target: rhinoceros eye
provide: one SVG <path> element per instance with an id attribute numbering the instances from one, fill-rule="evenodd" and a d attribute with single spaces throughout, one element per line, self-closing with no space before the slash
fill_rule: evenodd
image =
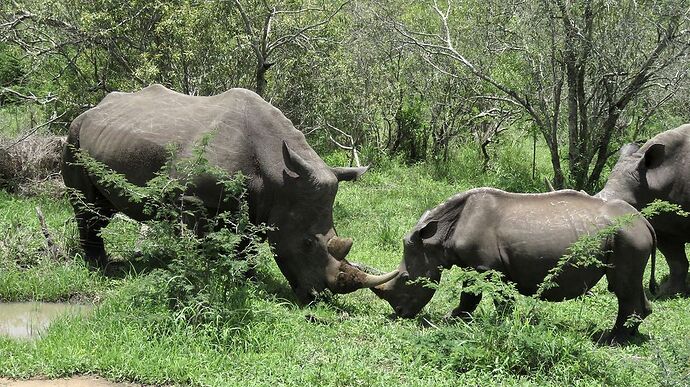
<path id="1" fill-rule="evenodd" d="M 303 238 L 303 245 L 306 250 L 311 250 L 315 247 L 316 243 L 315 237 L 307 236 Z"/>

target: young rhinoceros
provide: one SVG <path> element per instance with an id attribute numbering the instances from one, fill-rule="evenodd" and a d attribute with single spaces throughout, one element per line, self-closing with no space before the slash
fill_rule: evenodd
<path id="1" fill-rule="evenodd" d="M 448 269 L 455 265 L 464 268 L 472 268 L 480 272 L 494 270 L 502 273 L 505 279 L 514 283 L 521 294 L 533 296 L 548 273 L 568 251 L 570 245 L 584 235 L 592 235 L 621 217 L 631 214 L 639 215 L 633 207 L 621 200 L 605 201 L 571 189 L 541 194 L 516 194 L 490 188 L 478 188 L 456 195 L 423 215 L 417 224 L 404 238 L 404 257 L 399 267 L 399 274 L 392 280 L 373 289 L 378 296 L 388 301 L 398 316 L 413 317 L 429 302 L 435 291 L 416 280 L 423 276 L 436 283 L 440 280 L 442 268 Z M 633 314 L 642 319 L 651 313 L 651 308 L 643 289 L 643 275 L 649 256 L 655 251 L 656 237 L 649 223 L 640 216 L 635 216 L 612 236 L 602 241 L 600 261 L 608 267 L 576 267 L 566 264 L 562 272 L 555 278 L 557 286 L 544 291 L 540 297 L 550 301 L 571 299 L 583 294 L 592 287 L 606 274 L 610 289 L 618 298 L 618 316 L 608 340 L 620 342 L 636 333 L 639 323 L 625 324 Z M 450 312 L 453 317 L 466 317 L 474 311 L 481 299 L 481 295 L 462 292 L 459 307 Z M 653 284 L 654 258 L 652 254 L 652 280 Z"/>

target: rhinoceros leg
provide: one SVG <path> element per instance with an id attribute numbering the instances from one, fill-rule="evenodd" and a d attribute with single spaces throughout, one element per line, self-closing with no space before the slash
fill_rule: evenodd
<path id="1" fill-rule="evenodd" d="M 453 309 L 447 317 L 450 318 L 459 318 L 465 321 L 470 321 L 472 318 L 472 314 L 476 309 L 482 298 L 482 293 L 477 294 L 466 292 L 461 292 L 460 301 L 459 306 Z M 463 288 L 466 284 L 466 282 L 463 282 Z"/>
<path id="2" fill-rule="evenodd" d="M 84 166 L 79 163 L 75 154 L 78 144 L 78 126 L 74 126 L 68 138 L 69 145 L 64 147 L 61 168 L 65 185 L 73 191 L 69 198 L 74 209 L 80 240 L 80 244 L 84 252 L 87 263 L 96 268 L 105 268 L 107 261 L 103 240 L 100 235 L 100 230 L 107 225 L 114 212 L 111 205 L 93 184 Z"/>
<path id="3" fill-rule="evenodd" d="M 685 250 L 685 242 L 674 238 L 669 238 L 658 234 L 658 248 L 664 255 L 668 264 L 670 273 L 668 278 L 660 287 L 659 295 L 665 295 L 683 294 L 687 293 L 686 279 L 689 265 Z"/>
<path id="4" fill-rule="evenodd" d="M 84 252 L 86 261 L 90 264 L 98 268 L 104 268 L 108 262 L 108 257 L 106 253 L 100 233 L 102 228 L 108 225 L 110 219 L 108 215 L 103 215 L 102 213 L 90 214 L 80 211 L 75 208 L 77 222 L 77 226 L 79 230 L 79 241 Z"/>
<path id="5" fill-rule="evenodd" d="M 106 253 L 100 233 L 102 228 L 106 226 L 115 212 L 109 205 L 104 197 L 100 194 L 96 188 L 87 184 L 83 184 L 76 188 L 78 195 L 73 195 L 71 202 L 77 223 L 77 227 L 79 231 L 79 242 L 84 252 L 84 258 L 87 263 L 97 268 L 104 268 L 108 262 L 108 257 Z"/>
<path id="6" fill-rule="evenodd" d="M 651 305 L 645 295 L 642 281 L 644 271 L 650 252 L 643 249 L 639 250 L 632 246 L 621 246 L 623 243 L 617 243 L 610 264 L 613 265 L 605 270 L 608 282 L 608 289 L 616 295 L 618 302 L 618 312 L 615 324 L 609 335 L 604 339 L 608 343 L 623 343 L 627 341 L 638 332 L 638 328 L 643 319 L 651 313 Z"/>

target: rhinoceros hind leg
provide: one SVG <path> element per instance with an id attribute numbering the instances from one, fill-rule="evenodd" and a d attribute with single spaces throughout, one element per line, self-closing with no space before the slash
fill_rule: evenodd
<path id="1" fill-rule="evenodd" d="M 95 269 L 104 269 L 108 261 L 103 240 L 100 235 L 101 229 L 107 225 L 115 212 L 109 203 L 97 189 L 84 178 L 78 183 L 77 188 L 66 179 L 66 184 L 75 189 L 75 193 L 71 196 L 70 201 L 74 209 L 76 222 L 78 227 L 80 244 L 84 252 L 84 257 L 88 265 Z"/>
<path id="2" fill-rule="evenodd" d="M 685 241 L 671 240 L 658 235 L 658 248 L 664 255 L 668 264 L 670 273 L 667 279 L 660 286 L 658 294 L 661 296 L 669 296 L 679 294 L 684 295 L 688 293 L 688 289 L 686 283 L 686 279 L 688 272 L 689 263 L 685 251 Z"/>
<path id="3" fill-rule="evenodd" d="M 613 328 L 607 338 L 603 340 L 609 343 L 624 343 L 637 334 L 639 325 L 645 317 L 651 314 L 652 308 L 644 292 L 644 288 L 642 282 L 642 276 L 646 259 L 640 261 L 640 265 L 632 265 L 633 259 L 628 260 L 628 265 L 621 259 L 613 261 L 614 266 L 608 269 L 606 273 L 609 284 L 609 290 L 613 292 L 616 296 L 618 301 L 618 312 L 616 321 Z"/>
<path id="4" fill-rule="evenodd" d="M 104 242 L 100 234 L 101 229 L 107 225 L 112 214 L 102 211 L 95 213 L 90 213 L 86 211 L 75 208 L 77 225 L 79 232 L 81 246 L 84 252 L 87 263 L 94 268 L 101 269 L 105 268 L 108 261 L 107 255 L 104 246 Z"/>

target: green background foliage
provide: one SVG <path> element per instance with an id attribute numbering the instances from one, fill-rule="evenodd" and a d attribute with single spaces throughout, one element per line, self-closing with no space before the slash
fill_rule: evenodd
<path id="1" fill-rule="evenodd" d="M 494 151 L 504 132 L 523 137 L 537 133 L 537 141 L 549 148 L 552 170 L 548 177 L 557 185 L 596 190 L 612 156 L 623 142 L 642 139 L 687 120 L 686 103 L 688 50 L 686 4 L 682 2 L 656 3 L 589 1 L 579 4 L 561 1 L 495 2 L 392 1 L 279 0 L 269 1 L 108 1 L 39 2 L 26 0 L 4 2 L 1 7 L 0 72 L 2 104 L 37 104 L 46 120 L 55 112 L 61 117 L 49 126 L 54 133 L 64 133 L 70 120 L 102 99 L 110 91 L 134 91 L 156 82 L 188 95 L 212 95 L 236 86 L 254 89 L 282 110 L 318 149 L 336 149 L 330 137 L 346 146 L 354 145 L 370 159 L 400 155 L 408 164 L 428 159 L 446 161 L 461 144 L 474 143 L 488 166 L 495 159 Z"/>

